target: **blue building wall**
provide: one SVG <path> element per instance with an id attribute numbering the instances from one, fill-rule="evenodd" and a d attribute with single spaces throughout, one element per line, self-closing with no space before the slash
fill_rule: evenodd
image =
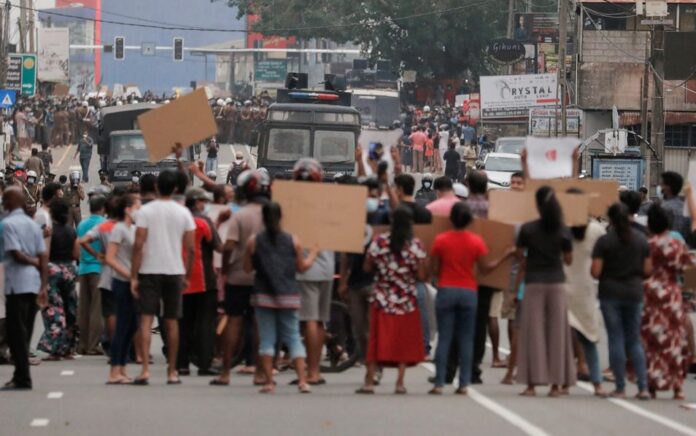
<path id="1" fill-rule="evenodd" d="M 202 56 L 192 56 L 185 50 L 183 62 L 174 62 L 172 50 L 158 51 L 153 57 L 142 56 L 140 50 L 127 50 L 123 61 L 114 60 L 114 53 L 103 53 L 101 65 L 101 83 L 112 88 L 115 83 L 138 85 L 141 91 L 151 90 L 158 93 L 171 92 L 173 87 L 188 87 L 191 81 L 215 81 L 216 55 L 208 55 L 207 70 Z M 131 16 L 164 23 L 188 27 L 240 30 L 245 30 L 245 19 L 237 20 L 237 9 L 228 7 L 225 1 L 218 1 L 213 3 L 209 0 L 102 0 L 102 20 L 108 21 L 131 22 L 159 25 L 154 23 L 125 18 L 121 15 Z M 158 46 L 172 47 L 174 37 L 183 37 L 185 47 L 201 47 L 213 44 L 245 38 L 245 34 L 240 32 L 206 32 L 157 29 L 102 23 L 101 36 L 103 44 L 113 44 L 115 36 L 125 36 L 125 46 L 140 46 L 142 42 L 154 42 Z"/>

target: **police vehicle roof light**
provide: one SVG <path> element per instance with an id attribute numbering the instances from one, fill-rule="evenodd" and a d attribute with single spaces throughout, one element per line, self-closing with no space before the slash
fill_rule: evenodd
<path id="1" fill-rule="evenodd" d="M 331 93 L 309 92 L 303 92 L 298 91 L 294 92 L 289 92 L 288 96 L 294 99 L 303 100 L 331 101 L 338 101 L 340 97 L 336 94 Z"/>

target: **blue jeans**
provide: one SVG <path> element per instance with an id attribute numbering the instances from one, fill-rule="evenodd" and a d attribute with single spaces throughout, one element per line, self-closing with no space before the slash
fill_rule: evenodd
<path id="1" fill-rule="evenodd" d="M 256 307 L 255 311 L 259 333 L 259 356 L 274 356 L 278 341 L 287 346 L 292 359 L 301 358 L 306 358 L 306 353 L 305 348 L 301 340 L 299 325 L 299 318 L 297 310 L 293 309 L 275 309 L 260 307 Z"/>
<path id="2" fill-rule="evenodd" d="M 111 346 L 111 364 L 114 366 L 126 366 L 133 338 L 138 326 L 138 319 L 134 300 L 131 292 L 130 283 L 122 281 L 117 279 L 113 279 L 112 288 L 116 304 L 116 328 Z"/>
<path id="3" fill-rule="evenodd" d="M 622 393 L 625 389 L 626 352 L 630 353 L 632 361 L 637 377 L 637 383 L 640 391 L 647 389 L 647 382 L 646 359 L 640 336 L 640 331 L 642 308 L 642 303 L 638 302 L 604 298 L 599 301 L 608 336 L 610 365 L 615 378 L 616 390 Z"/>
<path id="4" fill-rule="evenodd" d="M 589 369 L 590 380 L 594 384 L 598 384 L 602 382 L 602 376 L 600 368 L 597 344 L 586 338 L 581 332 L 574 330 L 581 345 L 582 345 L 585 356 L 585 359 Z"/>
<path id="5" fill-rule="evenodd" d="M 210 171 L 216 171 L 217 173 L 218 161 L 217 157 L 213 158 L 209 157 L 206 159 L 205 166 L 205 170 L 206 174 Z"/>
<path id="6" fill-rule="evenodd" d="M 430 355 L 431 348 L 430 341 L 430 335 L 429 320 L 428 311 L 426 305 L 426 300 L 427 288 L 424 282 L 416 282 L 417 296 L 417 301 L 418 307 L 420 312 L 424 343 L 425 353 L 426 357 Z"/>
<path id="7" fill-rule="evenodd" d="M 84 156 L 80 155 L 79 159 L 82 171 L 82 178 L 83 182 L 87 183 L 89 180 L 89 168 L 91 159 L 91 155 L 89 156 Z"/>
<path id="8" fill-rule="evenodd" d="M 436 369 L 436 387 L 444 387 L 449 351 L 453 337 L 457 337 L 459 348 L 459 387 L 465 387 L 470 385 L 473 360 L 477 304 L 478 296 L 476 291 L 458 288 L 439 288 L 436 300 L 436 310 L 438 329 L 438 340 L 435 357 Z"/>

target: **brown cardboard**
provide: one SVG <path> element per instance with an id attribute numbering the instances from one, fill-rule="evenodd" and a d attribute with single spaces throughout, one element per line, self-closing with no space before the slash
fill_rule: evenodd
<path id="1" fill-rule="evenodd" d="M 321 249 L 350 253 L 362 253 L 364 248 L 367 190 L 362 186 L 355 186 L 278 180 L 272 184 L 272 200 L 278 202 L 282 209 L 283 218 L 282 225 L 285 230 L 299 238 L 304 247 L 317 246 Z"/>
<path id="2" fill-rule="evenodd" d="M 483 238 L 489 250 L 489 254 L 485 257 L 485 261 L 493 261 L 502 257 L 510 248 L 515 246 L 515 226 L 513 225 L 491 220 L 481 219 L 476 219 L 472 225 L 470 230 Z M 481 285 L 503 290 L 508 288 L 510 282 L 510 278 L 513 262 L 513 258 L 508 258 L 493 271 L 486 275 L 478 274 L 477 278 L 479 285 Z"/>
<path id="3" fill-rule="evenodd" d="M 515 225 L 484 219 L 477 219 L 470 226 L 468 230 L 482 237 L 489 249 L 489 254 L 485 260 L 490 261 L 499 258 L 511 247 L 515 245 Z M 433 223 L 426 225 L 414 225 L 414 236 L 420 240 L 429 254 L 436 236 L 453 228 L 447 217 L 433 217 Z M 488 286 L 498 289 L 505 289 L 509 284 L 512 263 L 512 259 L 508 259 L 492 272 L 486 275 L 478 275 L 477 279 L 480 285 Z M 374 236 L 389 231 L 389 226 L 373 226 Z"/>
<path id="4" fill-rule="evenodd" d="M 591 196 L 589 204 L 589 216 L 598 217 L 606 216 L 608 208 L 619 200 L 618 190 L 619 186 L 618 182 L 613 180 L 578 179 L 572 178 L 564 179 L 534 180 L 526 180 L 525 185 L 525 191 L 535 192 L 542 186 L 551 186 L 558 193 L 566 192 L 569 188 L 575 188 L 580 189 L 583 193 Z"/>
<path id="5" fill-rule="evenodd" d="M 539 218 L 536 206 L 535 191 L 528 190 L 522 191 L 514 191 L 492 190 L 489 194 L 489 219 L 511 224 L 519 224 L 535 220 Z M 570 227 L 586 225 L 589 220 L 590 203 L 595 197 L 582 194 L 566 194 L 562 192 L 555 194 L 563 211 L 565 225 Z"/>
<path id="6" fill-rule="evenodd" d="M 55 96 L 61 97 L 68 96 L 69 94 L 69 86 L 65 84 L 60 83 L 56 83 L 54 87 L 53 94 Z"/>
<path id="7" fill-rule="evenodd" d="M 691 267 L 684 270 L 683 276 L 684 280 L 683 290 L 693 292 L 691 293 L 696 293 L 696 267 Z"/>
<path id="8" fill-rule="evenodd" d="M 144 113 L 138 117 L 138 124 L 143 133 L 150 157 L 150 161 L 157 162 L 172 154 L 172 149 L 179 143 L 187 147 L 217 134 L 217 128 L 204 91 L 198 90 L 161 107 Z"/>

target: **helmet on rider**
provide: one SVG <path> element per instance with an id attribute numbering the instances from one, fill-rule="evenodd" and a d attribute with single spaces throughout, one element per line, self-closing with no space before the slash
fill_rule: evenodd
<path id="1" fill-rule="evenodd" d="M 36 172 L 32 170 L 31 170 L 27 172 L 27 183 L 30 185 L 32 185 L 36 183 L 38 176 Z"/>
<path id="2" fill-rule="evenodd" d="M 423 188 L 428 190 L 432 188 L 433 182 L 433 178 L 432 174 L 428 173 L 427 173 L 425 174 L 424 174 L 421 180 L 421 183 Z"/>
<path id="3" fill-rule="evenodd" d="M 78 171 L 72 171 L 69 177 L 71 184 L 77 184 L 80 182 L 81 178 L 81 173 Z"/>
<path id="4" fill-rule="evenodd" d="M 310 158 L 302 158 L 296 162 L 293 171 L 293 180 L 298 181 L 321 182 L 323 174 L 323 169 L 321 165 L 317 160 Z"/>

